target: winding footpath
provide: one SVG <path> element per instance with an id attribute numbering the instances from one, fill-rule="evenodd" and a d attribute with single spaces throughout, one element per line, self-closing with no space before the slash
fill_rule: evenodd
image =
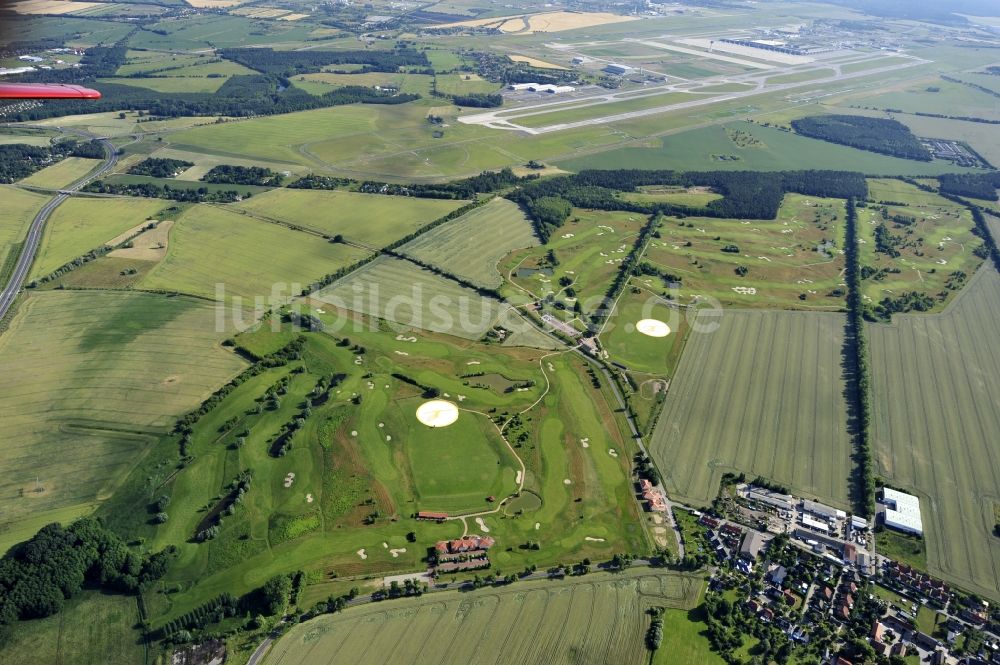
<path id="1" fill-rule="evenodd" d="M 26 280 L 40 243 L 46 223 L 54 210 L 73 194 L 94 179 L 98 178 L 114 168 L 118 160 L 118 154 L 116 149 L 107 138 L 100 138 L 93 134 L 82 130 L 70 130 L 64 129 L 63 132 L 70 133 L 89 139 L 98 139 L 103 146 L 106 157 L 100 167 L 61 190 L 40 209 L 31 223 L 15 268 L 8 282 L 0 293 L 0 321 L 5 317 L 19 294 Z"/>

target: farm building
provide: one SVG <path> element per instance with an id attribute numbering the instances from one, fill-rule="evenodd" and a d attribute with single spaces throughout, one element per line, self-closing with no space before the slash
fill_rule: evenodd
<path id="1" fill-rule="evenodd" d="M 633 68 L 625 65 L 617 64 L 614 63 L 607 65 L 604 69 L 605 72 L 614 75 L 623 76 L 631 72 Z"/>
<path id="2" fill-rule="evenodd" d="M 922 522 L 918 497 L 885 487 L 882 491 L 881 503 L 885 506 L 884 521 L 886 526 L 897 530 L 922 536 Z"/>
<path id="3" fill-rule="evenodd" d="M 829 533 L 829 526 L 824 522 L 817 520 L 806 513 L 804 513 L 801 519 L 801 523 L 806 527 L 812 530 L 825 534 Z"/>

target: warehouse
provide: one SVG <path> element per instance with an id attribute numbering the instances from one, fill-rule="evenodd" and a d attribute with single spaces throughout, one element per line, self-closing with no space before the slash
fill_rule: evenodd
<path id="1" fill-rule="evenodd" d="M 922 522 L 919 505 L 919 499 L 915 496 L 885 487 L 882 491 L 881 503 L 885 506 L 884 517 L 885 526 L 901 531 L 922 536 Z"/>
<path id="2" fill-rule="evenodd" d="M 846 519 L 846 512 L 823 504 L 806 499 L 802 503 L 803 511 L 829 520 L 840 519 Z"/>

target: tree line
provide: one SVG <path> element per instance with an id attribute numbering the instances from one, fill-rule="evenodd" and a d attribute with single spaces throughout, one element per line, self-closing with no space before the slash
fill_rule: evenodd
<path id="1" fill-rule="evenodd" d="M 168 178 L 176 176 L 181 172 L 193 166 L 194 163 L 184 160 L 150 157 L 135 165 L 129 169 L 128 174 L 148 176 L 159 178 Z"/>
<path id="2" fill-rule="evenodd" d="M 240 192 L 236 190 L 217 190 L 213 191 L 206 187 L 172 187 L 168 184 L 161 185 L 153 182 L 140 182 L 136 183 L 122 182 L 110 182 L 102 180 L 95 180 L 83 187 L 82 191 L 86 192 L 150 198 L 160 198 L 183 202 L 208 202 L 225 203 L 238 201 L 252 196 L 252 191 Z"/>
<path id="3" fill-rule="evenodd" d="M 999 200 L 997 191 L 1000 186 L 1000 172 L 995 171 L 988 173 L 941 174 L 938 178 L 941 193 L 993 201 Z"/>
<path id="4" fill-rule="evenodd" d="M 266 186 L 280 186 L 283 179 L 282 175 L 273 171 L 269 168 L 256 166 L 218 165 L 208 171 L 201 179 L 201 181 L 218 184 L 232 184 Z"/>
<path id="5" fill-rule="evenodd" d="M 792 128 L 800 135 L 887 155 L 920 161 L 931 161 L 931 154 L 920 142 L 905 125 L 895 120 L 863 116 L 843 115 L 826 115 L 822 116 L 809 116 L 791 121 Z"/>

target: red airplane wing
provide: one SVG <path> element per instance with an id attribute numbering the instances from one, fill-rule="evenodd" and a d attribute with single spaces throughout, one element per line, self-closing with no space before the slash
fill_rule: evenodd
<path id="1" fill-rule="evenodd" d="M 0 83 L 0 99 L 98 99 L 102 96 L 98 91 L 76 85 L 60 84 L 36 84 L 14 83 Z"/>

